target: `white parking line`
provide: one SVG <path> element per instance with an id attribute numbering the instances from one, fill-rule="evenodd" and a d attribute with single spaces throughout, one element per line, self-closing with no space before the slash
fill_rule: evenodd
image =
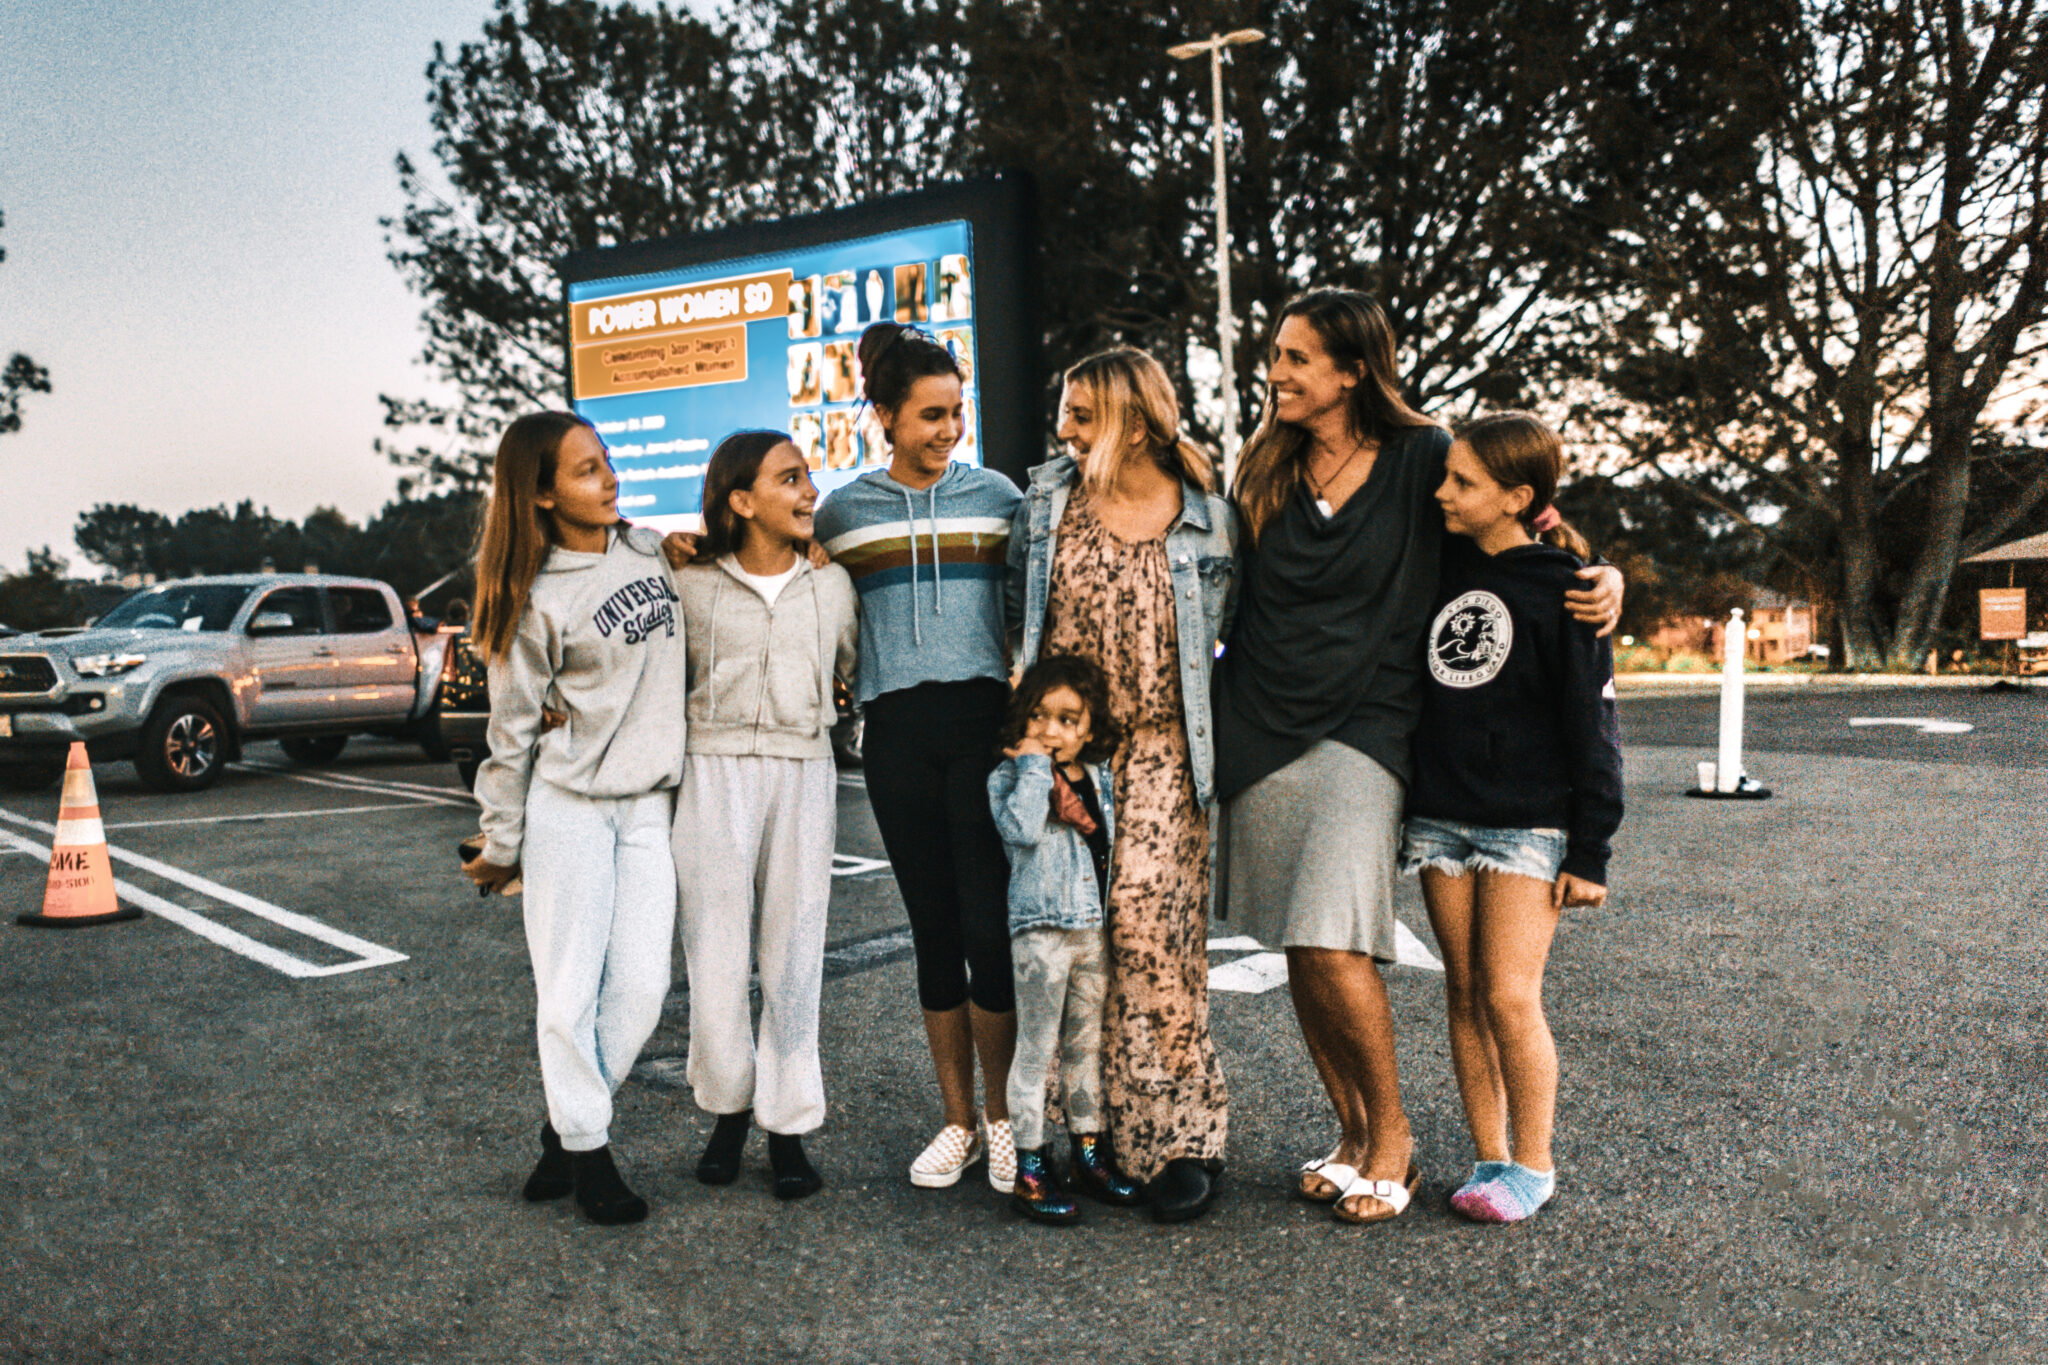
<path id="1" fill-rule="evenodd" d="M 466 794 L 455 800 L 453 793 L 439 795 L 411 791 L 368 781 L 314 776 L 254 765 L 234 765 L 262 775 L 276 777 L 331 789 L 402 797 L 423 804 L 436 804 L 450 807 L 475 809 L 476 802 Z"/>
<path id="2" fill-rule="evenodd" d="M 293 978 L 304 979 L 335 975 L 407 961 L 407 956 L 168 864 L 109 845 L 110 857 L 252 914 L 290 930 L 356 956 L 353 960 L 321 967 L 223 926 L 215 921 L 116 878 L 115 887 L 120 898 L 242 956 Z M 50 847 L 0 828 L 0 841 L 48 862 Z M 0 819 L 53 836 L 54 826 L 0 808 Z"/>
<path id="3" fill-rule="evenodd" d="M 1260 951 L 1210 969 L 1209 989 L 1245 993 L 1264 993 L 1285 984 L 1287 977 L 1287 965 L 1284 953 Z M 1443 970 L 1442 963 L 1406 925 L 1396 920 L 1396 964 L 1439 972 Z M 1210 952 L 1262 949 L 1263 945 L 1248 937 L 1211 938 L 1207 945 Z"/>
<path id="4" fill-rule="evenodd" d="M 380 778 L 370 777 L 354 770 L 326 769 L 319 775 L 338 781 L 366 786 L 422 793 L 450 798 L 474 800 L 462 788 L 441 784 L 427 784 L 392 778 Z M 244 760 L 235 765 L 247 769 L 282 776 L 304 775 L 290 767 L 261 760 Z"/>
<path id="5" fill-rule="evenodd" d="M 110 830 L 148 828 L 168 826 L 248 822 L 396 810 L 417 809 L 417 803 L 409 802 L 301 810 L 111 823 L 104 824 L 103 828 Z"/>
<path id="6" fill-rule="evenodd" d="M 891 864 L 885 859 L 875 859 L 835 852 L 833 856 L 832 875 L 840 877 L 862 875 L 889 868 Z"/>

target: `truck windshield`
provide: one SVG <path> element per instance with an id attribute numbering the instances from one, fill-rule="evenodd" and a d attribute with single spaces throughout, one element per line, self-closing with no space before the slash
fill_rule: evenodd
<path id="1" fill-rule="evenodd" d="M 217 584 L 199 585 L 169 584 L 138 592 L 126 599 L 95 622 L 95 628 L 133 628 L 215 632 L 227 630 L 250 591 L 249 587 Z"/>

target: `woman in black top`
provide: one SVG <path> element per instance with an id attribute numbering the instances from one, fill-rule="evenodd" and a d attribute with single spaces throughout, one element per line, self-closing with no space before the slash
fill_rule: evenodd
<path id="1" fill-rule="evenodd" d="M 1392 895 L 1410 743 L 1422 702 L 1423 638 L 1437 586 L 1444 525 L 1432 494 L 1442 482 L 1449 435 L 1401 399 L 1391 329 L 1378 305 L 1355 291 L 1318 289 L 1282 310 L 1269 359 L 1267 411 L 1244 451 L 1234 492 L 1244 528 L 1236 620 L 1213 676 L 1218 792 L 1224 803 L 1219 849 L 1219 903 L 1241 931 L 1286 949 L 1291 990 L 1306 1044 L 1343 1129 L 1335 1151 L 1304 1166 L 1300 1192 L 1352 1222 L 1382 1221 L 1404 1209 L 1416 1184 L 1409 1127 L 1400 1102 L 1391 1012 L 1377 963 L 1394 961 Z M 1595 567 L 1596 587 L 1567 595 L 1573 615 L 1611 629 L 1621 603 L 1619 574 Z"/>

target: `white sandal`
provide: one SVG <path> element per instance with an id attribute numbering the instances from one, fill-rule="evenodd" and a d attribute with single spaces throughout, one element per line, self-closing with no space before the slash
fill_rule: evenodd
<path id="1" fill-rule="evenodd" d="M 922 1188 L 946 1188 L 957 1183 L 965 1169 L 985 1155 L 980 1134 L 962 1125 L 947 1124 L 909 1167 L 912 1185 Z"/>
<path id="2" fill-rule="evenodd" d="M 1309 1193 L 1298 1180 L 1295 1193 L 1299 1197 L 1316 1203 L 1333 1204 L 1342 1199 L 1348 1188 L 1359 1177 L 1356 1168 L 1336 1161 L 1337 1148 L 1328 1157 L 1312 1159 L 1300 1167 L 1302 1175 L 1316 1175 L 1329 1182 L 1334 1192 L 1326 1196 Z"/>
<path id="3" fill-rule="evenodd" d="M 1359 1177 L 1347 1185 L 1334 1203 L 1333 1212 L 1340 1221 L 1360 1225 L 1386 1221 L 1399 1216 L 1410 1204 L 1413 1192 L 1420 1182 L 1420 1170 L 1411 1163 L 1405 1181 L 1377 1180 Z M 1343 1207 L 1344 1202 L 1354 1196 L 1374 1198 L 1387 1207 L 1388 1212 L 1359 1215 L 1347 1213 Z"/>
<path id="4" fill-rule="evenodd" d="M 1017 1169 L 1017 1153 L 1009 1120 L 989 1121 L 984 1114 L 982 1122 L 988 1160 L 988 1179 L 992 1188 L 1002 1193 L 1013 1193 Z"/>

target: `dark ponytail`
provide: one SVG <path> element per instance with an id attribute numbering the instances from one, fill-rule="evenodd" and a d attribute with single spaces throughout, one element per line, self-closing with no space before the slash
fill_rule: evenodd
<path id="1" fill-rule="evenodd" d="M 903 403 L 915 381 L 926 377 L 948 375 L 960 378 L 960 368 L 949 350 L 923 331 L 899 323 L 883 322 L 871 325 L 862 332 L 857 351 L 862 374 L 863 397 L 874 407 L 894 410 Z"/>

